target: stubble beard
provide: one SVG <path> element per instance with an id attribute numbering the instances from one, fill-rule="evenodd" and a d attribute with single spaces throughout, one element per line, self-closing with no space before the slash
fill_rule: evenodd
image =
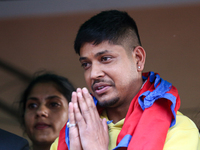
<path id="1" fill-rule="evenodd" d="M 102 101 L 98 101 L 98 105 L 105 108 L 107 107 L 111 107 L 115 105 L 119 100 L 119 97 L 116 97 L 110 100 L 100 102 Z"/>

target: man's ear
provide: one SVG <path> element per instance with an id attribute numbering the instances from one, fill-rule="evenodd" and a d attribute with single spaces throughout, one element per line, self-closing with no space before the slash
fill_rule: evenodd
<path id="1" fill-rule="evenodd" d="M 135 47 L 135 49 L 133 51 L 136 61 L 136 65 L 138 72 L 142 72 L 144 68 L 146 56 L 146 53 L 143 47 L 139 46 Z"/>

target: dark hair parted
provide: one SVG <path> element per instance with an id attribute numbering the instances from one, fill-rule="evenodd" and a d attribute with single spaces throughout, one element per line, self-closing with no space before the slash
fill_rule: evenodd
<path id="1" fill-rule="evenodd" d="M 94 45 L 98 45 L 104 41 L 108 41 L 109 43 L 122 45 L 127 39 L 131 39 L 131 45 L 134 47 L 141 45 L 141 43 L 136 23 L 135 22 L 126 12 L 115 10 L 111 10 L 107 11 L 103 11 L 96 15 L 91 18 L 83 24 L 81 26 L 77 34 L 74 44 L 74 48 L 76 52 L 76 53 L 80 55 L 80 49 L 85 43 L 89 43 L 93 42 Z"/>
<path id="2" fill-rule="evenodd" d="M 22 94 L 21 100 L 20 100 L 19 104 L 19 108 L 21 116 L 20 121 L 22 126 L 24 126 L 24 116 L 26 107 L 27 99 L 35 85 L 41 83 L 52 83 L 55 88 L 66 98 L 69 103 L 71 100 L 71 96 L 73 91 L 75 91 L 75 89 L 74 87 L 67 78 L 52 73 L 46 72 L 39 75 L 36 75 L 29 84 Z"/>

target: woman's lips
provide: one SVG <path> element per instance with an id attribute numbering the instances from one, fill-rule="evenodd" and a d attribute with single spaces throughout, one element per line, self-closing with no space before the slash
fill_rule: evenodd
<path id="1" fill-rule="evenodd" d="M 37 123 L 35 126 L 36 129 L 41 130 L 45 129 L 50 127 L 50 125 L 43 123 Z"/>

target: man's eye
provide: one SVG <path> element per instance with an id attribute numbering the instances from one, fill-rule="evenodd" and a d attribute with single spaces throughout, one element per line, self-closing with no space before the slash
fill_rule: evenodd
<path id="1" fill-rule="evenodd" d="M 101 58 L 101 61 L 107 61 L 111 60 L 111 57 L 105 56 Z"/>
<path id="2" fill-rule="evenodd" d="M 80 65 L 84 68 L 87 67 L 87 63 L 83 63 Z"/>
<path id="3" fill-rule="evenodd" d="M 31 109 L 37 108 L 37 104 L 35 103 L 30 103 L 29 105 L 28 103 L 28 108 Z"/>
<path id="4" fill-rule="evenodd" d="M 89 63 L 85 63 L 87 62 L 81 64 L 81 66 L 85 69 L 87 69 L 89 67 Z"/>

